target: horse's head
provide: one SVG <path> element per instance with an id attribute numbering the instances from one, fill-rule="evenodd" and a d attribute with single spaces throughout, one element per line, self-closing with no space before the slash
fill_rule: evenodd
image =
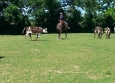
<path id="1" fill-rule="evenodd" d="M 61 29 L 62 28 L 62 24 L 61 27 L 59 22 L 56 26 L 56 29 Z"/>
<path id="2" fill-rule="evenodd" d="M 47 28 L 44 28 L 43 31 L 43 33 L 48 33 L 47 30 Z"/>

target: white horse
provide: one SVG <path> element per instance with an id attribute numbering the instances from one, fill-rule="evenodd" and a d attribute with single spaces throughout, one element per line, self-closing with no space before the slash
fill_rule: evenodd
<path id="1" fill-rule="evenodd" d="M 97 26 L 94 31 L 94 39 L 97 32 L 98 34 L 98 38 L 101 38 L 103 33 L 103 29 L 102 28 Z"/>
<path id="2" fill-rule="evenodd" d="M 38 38 L 40 38 L 40 34 L 43 33 L 47 33 L 47 28 L 44 28 L 32 26 L 27 26 L 29 27 L 25 27 L 22 32 L 23 34 L 25 29 L 26 30 L 25 39 L 26 41 L 26 36 L 27 38 L 28 34 L 32 41 L 32 39 L 31 34 L 34 33 L 38 34 L 37 35 L 36 39 L 35 40 Z"/>
<path id="3" fill-rule="evenodd" d="M 106 39 L 109 39 L 110 37 L 111 29 L 108 27 L 106 27 L 105 30 L 106 35 Z"/>

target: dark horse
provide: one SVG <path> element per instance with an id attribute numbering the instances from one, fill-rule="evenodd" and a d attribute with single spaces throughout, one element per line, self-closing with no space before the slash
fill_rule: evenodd
<path id="1" fill-rule="evenodd" d="M 58 39 L 60 39 L 60 36 L 62 32 L 65 32 L 65 38 L 67 41 L 67 29 L 71 29 L 70 28 L 66 22 L 64 21 L 61 25 L 61 27 L 59 22 L 56 26 L 56 29 L 58 33 Z"/>
<path id="2" fill-rule="evenodd" d="M 26 30 L 25 39 L 26 41 L 26 36 L 27 38 L 28 34 L 32 41 L 32 39 L 31 34 L 34 33 L 32 34 L 37 34 L 37 36 L 35 40 L 38 38 L 40 38 L 40 34 L 43 33 L 47 33 L 47 28 L 44 28 L 32 26 L 27 26 L 29 27 L 25 27 L 22 32 L 23 34 L 25 29 Z"/>

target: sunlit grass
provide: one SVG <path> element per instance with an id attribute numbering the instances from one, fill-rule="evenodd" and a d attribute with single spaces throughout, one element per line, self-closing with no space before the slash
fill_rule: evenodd
<path id="1" fill-rule="evenodd" d="M 111 34 L 111 39 L 105 39 L 105 33 L 101 39 L 95 38 L 94 40 L 93 34 L 87 33 L 69 33 L 68 36 L 68 40 L 64 40 L 65 35 L 63 33 L 61 36 L 62 39 L 60 40 L 57 39 L 57 34 L 42 34 L 40 39 L 35 41 L 30 41 L 30 39 L 28 36 L 26 41 L 24 40 L 24 36 L 20 35 L 21 36 L 13 36 L 1 35 L 0 38 L 0 83 L 114 83 L 115 81 L 115 53 L 114 51 L 115 47 L 115 34 Z M 33 39 L 36 38 L 35 34 L 34 36 L 33 34 Z"/>

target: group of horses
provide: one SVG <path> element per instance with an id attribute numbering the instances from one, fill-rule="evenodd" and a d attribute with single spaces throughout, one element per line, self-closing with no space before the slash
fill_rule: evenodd
<path id="1" fill-rule="evenodd" d="M 28 26 L 24 28 L 22 32 L 23 34 L 25 29 L 26 30 L 25 39 L 26 41 L 26 36 L 27 38 L 28 34 L 32 41 L 32 39 L 31 35 L 33 34 L 37 34 L 37 36 L 35 40 L 38 38 L 40 38 L 40 34 L 43 33 L 47 33 L 47 28 L 45 28 L 34 26 Z M 57 23 L 56 28 L 58 35 L 58 39 L 60 39 L 60 36 L 62 32 L 65 32 L 65 40 L 67 40 L 67 30 L 70 29 L 70 28 L 66 22 L 64 21 L 61 25 L 60 27 L 60 23 Z M 94 35 L 94 39 L 97 33 L 98 34 L 98 38 L 101 38 L 103 33 L 104 33 L 103 29 L 101 27 L 97 26 L 96 28 L 95 26 Z M 108 27 L 105 28 L 106 39 L 109 39 L 110 37 L 111 31 L 112 30 Z"/>
<path id="2" fill-rule="evenodd" d="M 102 28 L 97 26 L 94 31 L 94 39 L 96 35 L 97 32 L 98 35 L 98 39 L 99 37 L 100 39 L 105 31 L 106 37 L 106 39 L 110 39 L 111 29 L 108 27 L 107 26 L 103 32 L 103 29 Z"/>
<path id="3" fill-rule="evenodd" d="M 23 34 L 25 30 L 26 32 L 25 37 L 25 41 L 27 36 L 28 36 L 28 34 L 32 41 L 32 39 L 31 35 L 33 34 L 37 34 L 37 36 L 35 40 L 38 38 L 40 38 L 40 34 L 43 33 L 47 33 L 47 28 L 45 28 L 34 26 L 28 26 L 24 28 L 22 32 Z M 59 22 L 56 26 L 56 29 L 58 33 L 58 39 L 60 39 L 60 36 L 62 32 L 65 32 L 65 38 L 67 41 L 67 30 L 70 29 L 70 28 L 66 22 L 64 21 L 61 25 L 61 27 Z"/>

